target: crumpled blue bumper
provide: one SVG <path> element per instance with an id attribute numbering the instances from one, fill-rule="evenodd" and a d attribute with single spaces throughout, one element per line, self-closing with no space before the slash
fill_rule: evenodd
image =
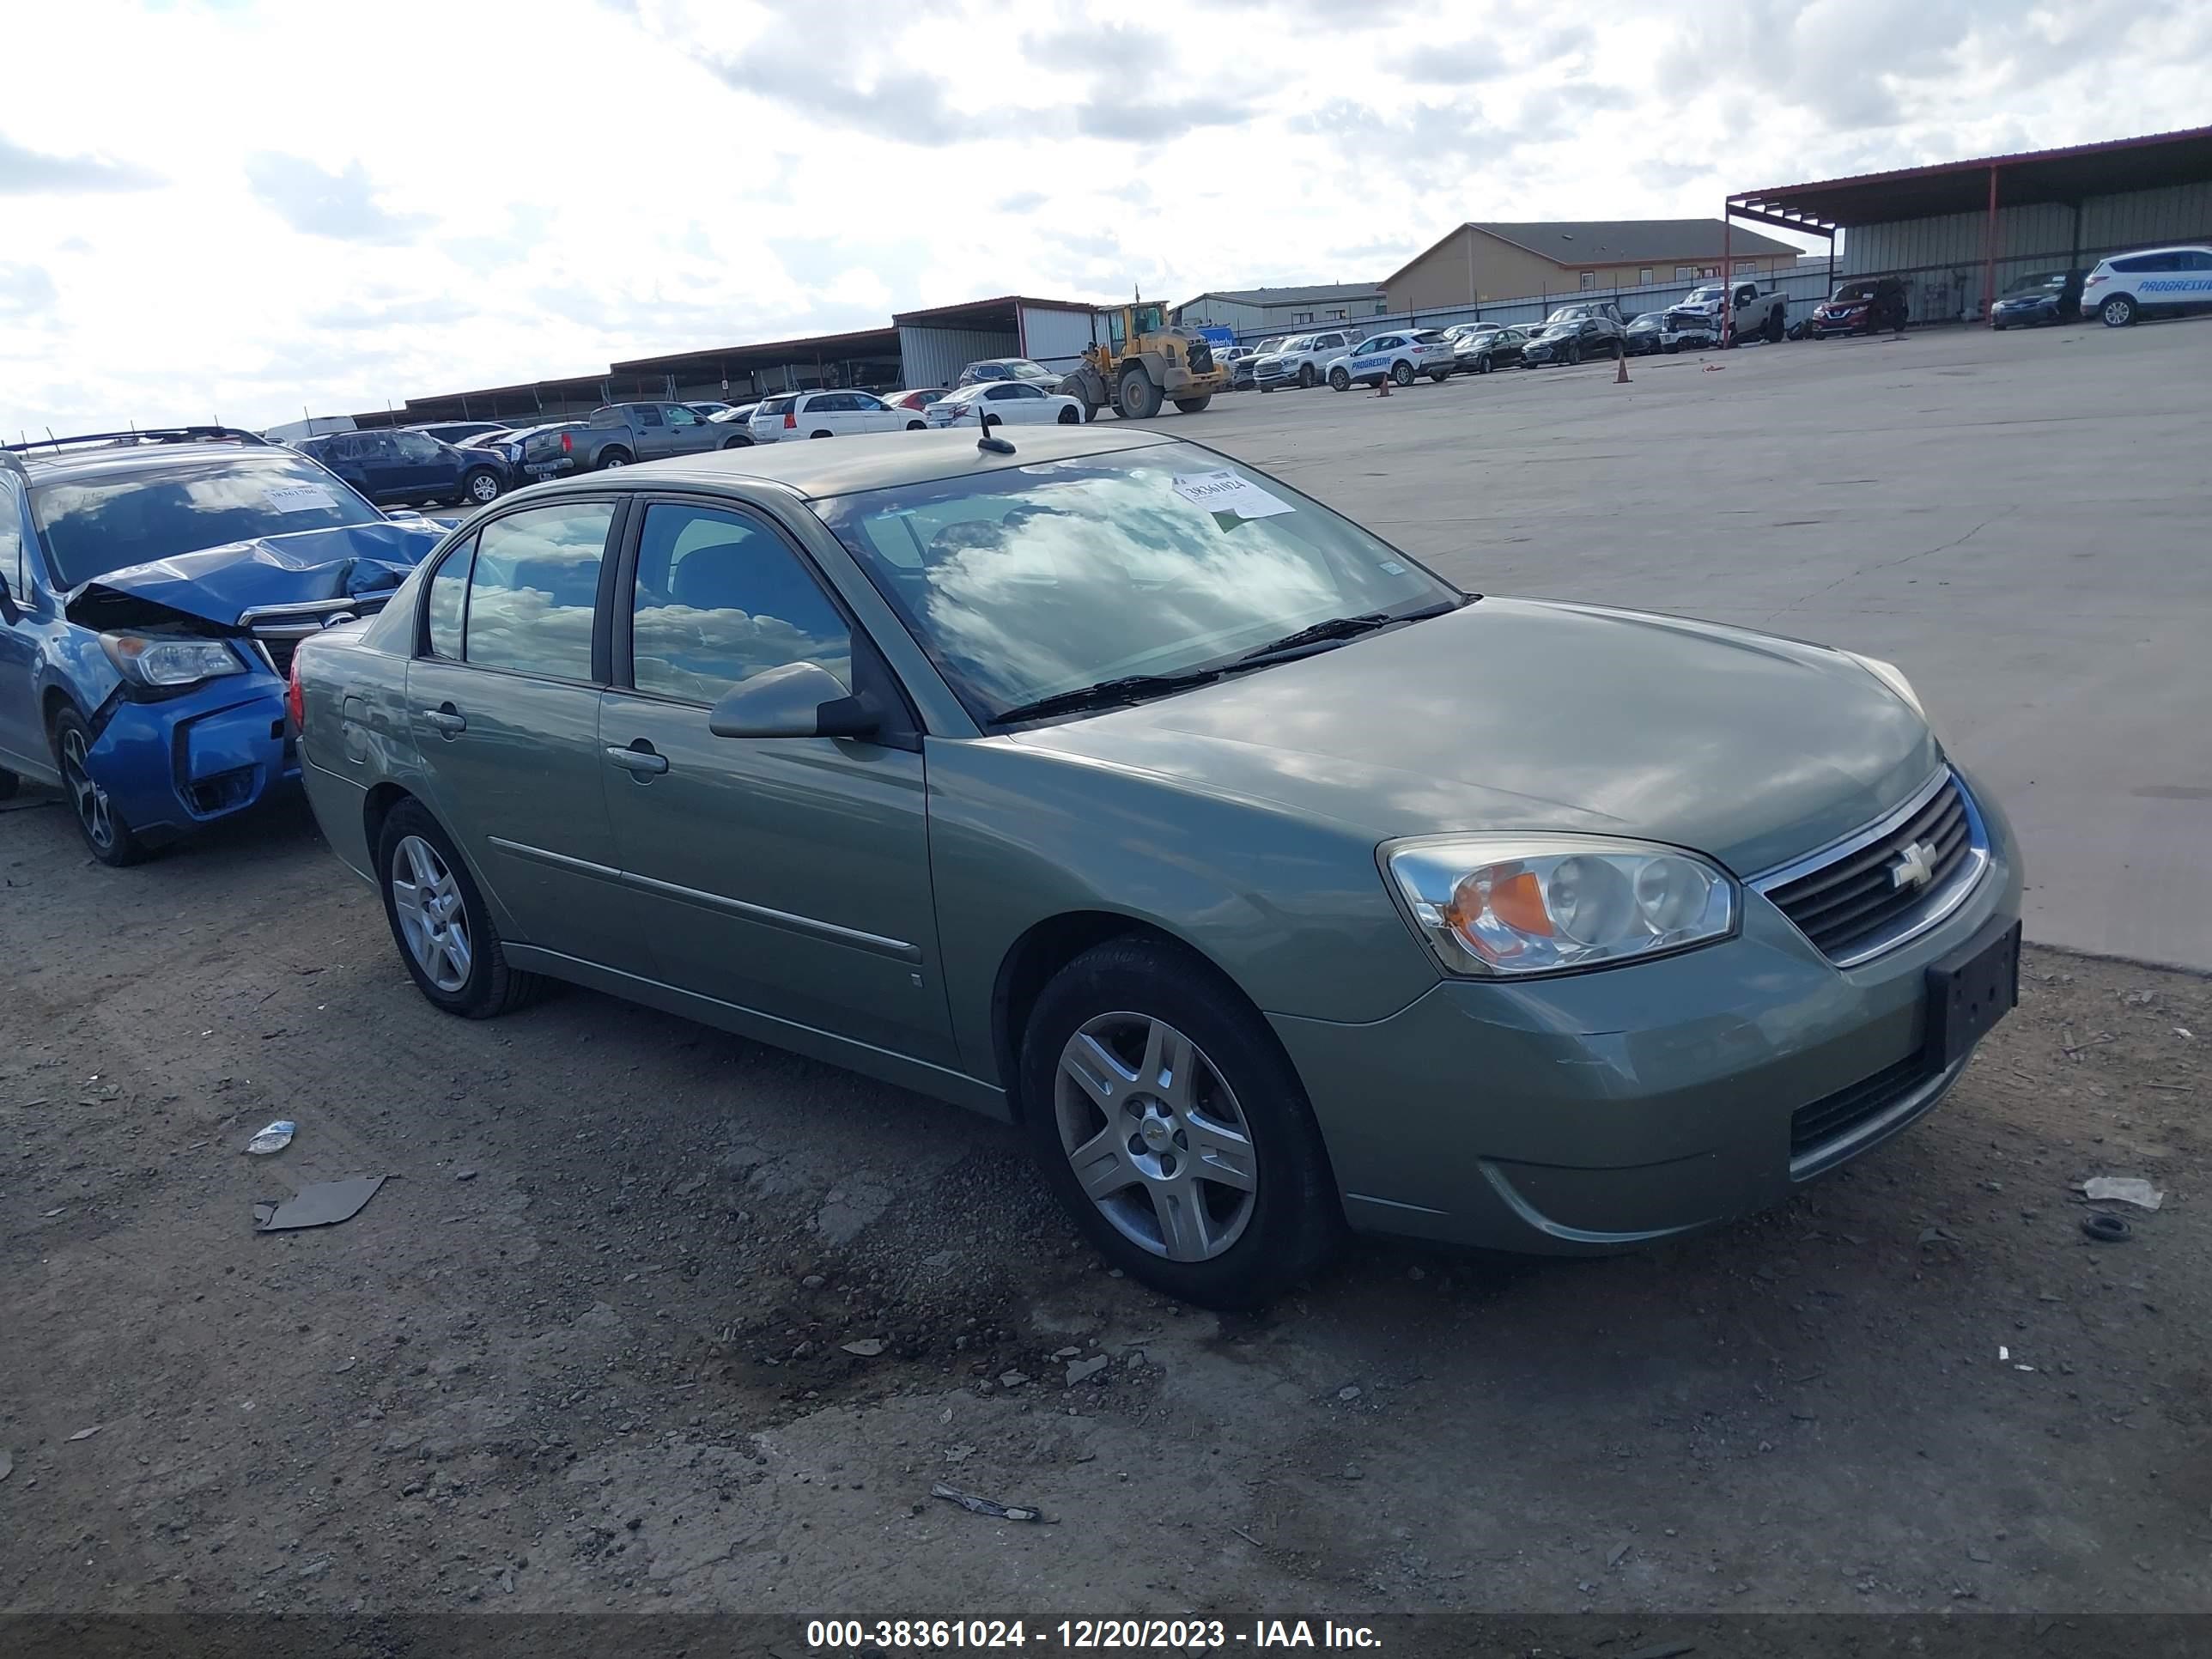
<path id="1" fill-rule="evenodd" d="M 284 706 L 283 684 L 271 675 L 226 678 L 173 698 L 147 703 L 118 698 L 108 705 L 88 756 L 88 769 L 127 823 L 140 834 L 183 833 L 241 811 L 299 778 L 299 763 Z"/>

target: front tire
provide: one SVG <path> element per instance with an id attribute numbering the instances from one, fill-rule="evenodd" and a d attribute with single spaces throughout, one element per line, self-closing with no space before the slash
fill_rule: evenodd
<path id="1" fill-rule="evenodd" d="M 539 976 L 511 969 L 480 891 L 441 826 L 421 804 L 410 799 L 397 805 L 386 819 L 380 836 L 377 857 L 378 884 L 393 937 L 409 975 L 426 1000 L 447 1012 L 470 1018 L 492 1018 L 519 1007 L 543 989 Z"/>
<path id="2" fill-rule="evenodd" d="M 1060 410 L 1056 416 L 1056 423 L 1063 425 L 1077 425 L 1081 423 L 1082 416 L 1079 410 L 1075 408 L 1067 408 Z"/>
<path id="3" fill-rule="evenodd" d="M 732 437 L 725 441 L 721 447 L 724 451 L 751 447 L 751 441 L 748 438 L 741 435 Z M 920 423 L 916 422 L 914 427 L 918 429 Z"/>
<path id="4" fill-rule="evenodd" d="M 126 867 L 142 861 L 149 852 L 116 807 L 106 788 L 92 779 L 88 756 L 94 739 L 86 721 L 74 708 L 64 708 L 55 718 L 52 733 L 53 747 L 64 781 L 64 794 L 81 836 L 94 860 L 112 868 Z"/>
<path id="5" fill-rule="evenodd" d="M 1487 354 L 1479 356 L 1475 362 L 1474 372 L 1478 374 L 1489 374 L 1492 370 L 1493 364 L 1492 357 Z"/>
<path id="6" fill-rule="evenodd" d="M 479 469 L 470 472 L 464 482 L 467 502 L 478 506 L 487 505 L 496 500 L 502 491 L 497 475 L 488 470 Z"/>
<path id="7" fill-rule="evenodd" d="M 2104 301 L 2098 311 L 2102 324 L 2110 328 L 2120 328 L 2131 325 L 2137 320 L 2138 308 L 2135 301 L 2128 295 L 2114 295 Z"/>
<path id="8" fill-rule="evenodd" d="M 1297 378 L 1297 383 L 1301 389 L 1310 389 L 1316 383 L 1317 376 L 1312 363 L 1301 364 Z"/>
<path id="9" fill-rule="evenodd" d="M 1237 1309 L 1264 1303 L 1312 1274 L 1338 1248 L 1346 1229 L 1325 1150 L 1299 1081 L 1263 1020 L 1209 967 L 1170 945 L 1125 939 L 1097 946 L 1067 966 L 1042 991 L 1024 1035 L 1020 1068 L 1025 1124 L 1048 1182 L 1087 1238 L 1114 1266 L 1158 1291 L 1205 1306 Z"/>
<path id="10" fill-rule="evenodd" d="M 1331 369 L 1329 375 L 1329 385 L 1334 391 L 1340 392 L 1347 391 L 1351 384 L 1350 377 L 1346 370 L 1340 367 Z"/>
<path id="11" fill-rule="evenodd" d="M 1579 366 L 1582 356 L 1578 343 L 1569 347 L 1565 361 L 1568 366 Z"/>

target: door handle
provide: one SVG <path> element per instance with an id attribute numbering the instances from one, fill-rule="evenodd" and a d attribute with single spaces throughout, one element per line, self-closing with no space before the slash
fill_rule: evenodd
<path id="1" fill-rule="evenodd" d="M 439 708 L 422 710 L 421 714 L 424 721 L 447 737 L 457 735 L 465 731 L 467 726 L 466 717 L 454 709 L 449 704 Z"/>
<path id="2" fill-rule="evenodd" d="M 670 769 L 667 758 L 648 748 L 635 748 L 609 745 L 605 749 L 608 760 L 617 766 L 638 776 L 655 775 L 666 773 Z"/>

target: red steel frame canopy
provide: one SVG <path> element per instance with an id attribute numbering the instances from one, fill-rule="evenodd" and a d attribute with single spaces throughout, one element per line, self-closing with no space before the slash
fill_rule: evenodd
<path id="1" fill-rule="evenodd" d="M 2212 179 L 2212 125 L 2154 135 L 1939 164 L 1736 193 L 1725 198 L 1723 278 L 1732 276 L 1725 227 L 1735 217 L 1827 239 L 1832 277 L 1835 232 L 1855 226 L 1985 210 L 1984 315 L 1994 300 L 1997 211 L 2001 197 L 2007 206 L 2060 203 L 2077 210 L 2087 197 L 2153 189 Z"/>

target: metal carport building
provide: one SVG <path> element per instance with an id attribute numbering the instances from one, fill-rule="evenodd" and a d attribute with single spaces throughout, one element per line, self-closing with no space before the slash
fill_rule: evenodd
<path id="1" fill-rule="evenodd" d="M 949 386 L 968 362 L 994 357 L 1027 357 L 1052 370 L 1072 369 L 1091 341 L 1097 307 L 1082 302 L 1058 301 L 1011 295 L 894 314 L 907 387 Z"/>
<path id="2" fill-rule="evenodd" d="M 1911 316 L 1917 320 L 1962 320 L 1985 316 L 1991 299 L 2014 278 L 2038 270 L 2086 269 L 2107 254 L 2149 245 L 2203 240 L 2212 234 L 2212 126 L 2143 137 L 1952 162 L 1798 185 L 1741 191 L 1727 198 L 1726 212 L 1732 217 L 1829 239 L 1845 232 L 1835 276 L 1901 275 L 1913 286 Z"/>

